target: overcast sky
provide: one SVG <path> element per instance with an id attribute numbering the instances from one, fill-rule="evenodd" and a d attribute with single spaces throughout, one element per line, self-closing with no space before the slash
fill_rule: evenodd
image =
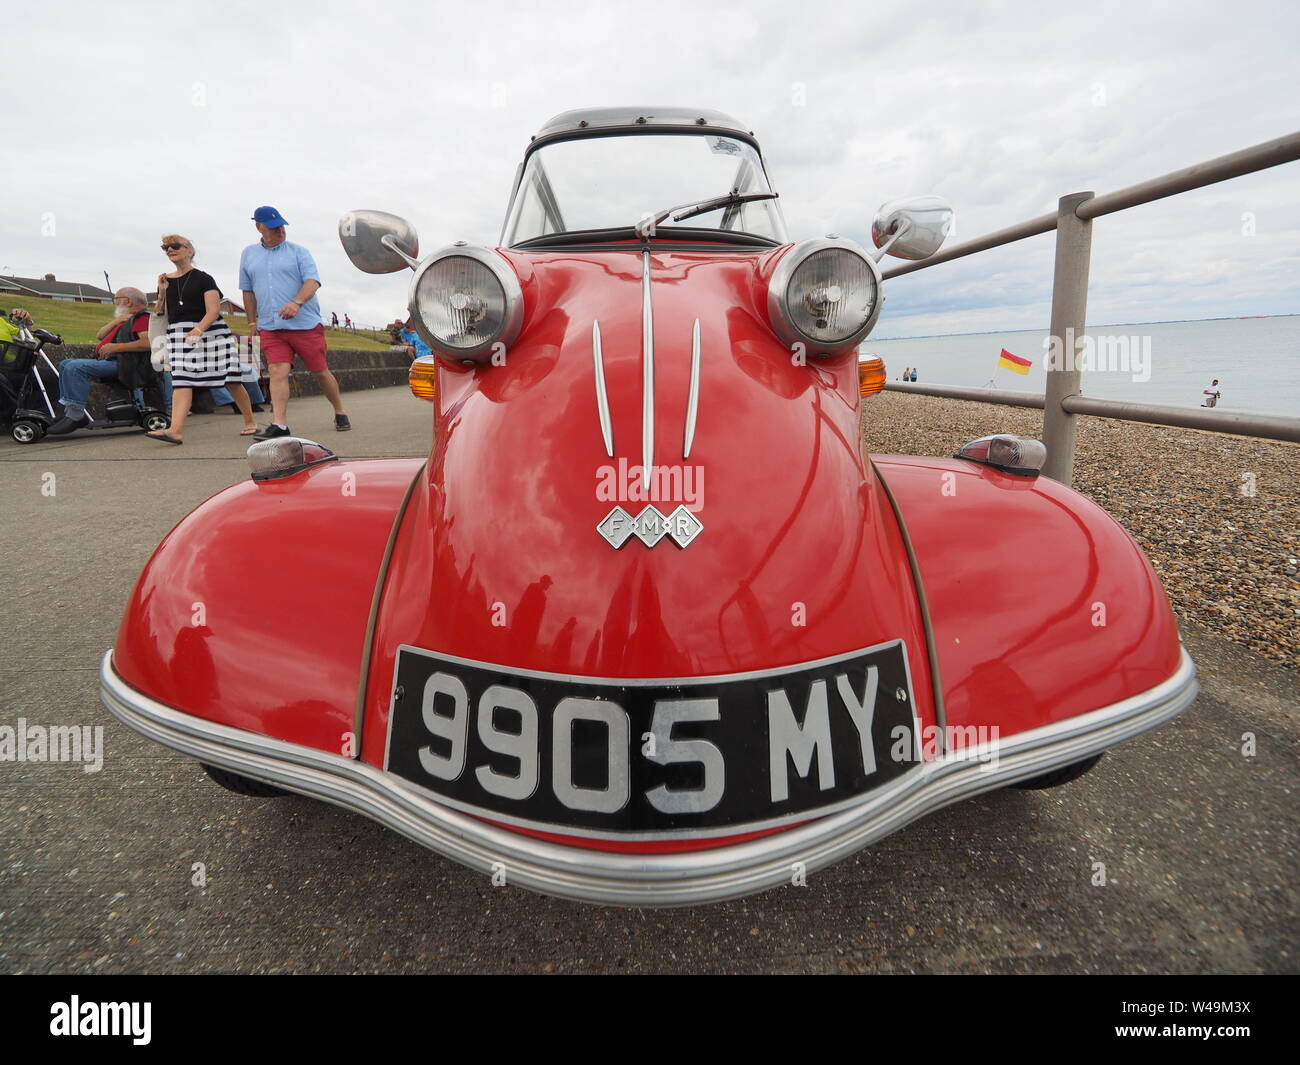
<path id="1" fill-rule="evenodd" d="M 150 287 L 165 265 L 157 238 L 175 230 L 195 241 L 199 264 L 233 292 L 240 249 L 256 237 L 249 218 L 255 205 L 273 203 L 290 222 L 289 236 L 313 251 L 322 273 L 322 307 L 373 325 L 404 313 L 407 274 L 371 278 L 350 267 L 337 241 L 336 221 L 348 208 L 381 208 L 410 218 L 428 251 L 456 239 L 495 243 L 515 169 L 530 134 L 559 110 L 616 104 L 711 107 L 739 116 L 758 134 L 793 237 L 839 233 L 866 242 L 876 206 L 898 195 L 938 192 L 957 206 L 959 241 L 1054 209 L 1058 195 L 1077 190 L 1105 192 L 1300 128 L 1300 6 L 1292 2 L 944 3 L 625 3 L 354 3 L 56 2 L 8 8 L 4 24 L 4 152 L 0 159 L 0 272 L 87 282 Z M 1089 321 L 1094 324 L 1300 312 L 1300 164 L 1291 164 L 1095 222 Z M 1044 237 L 891 281 L 877 337 L 1047 326 L 1053 238 Z"/>

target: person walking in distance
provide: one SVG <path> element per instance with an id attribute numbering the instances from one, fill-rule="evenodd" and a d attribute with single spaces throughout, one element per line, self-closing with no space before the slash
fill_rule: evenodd
<path id="1" fill-rule="evenodd" d="M 273 422 L 257 434 L 259 440 L 291 435 L 287 422 L 290 372 L 295 354 L 315 378 L 334 411 L 336 431 L 352 429 L 343 405 L 337 380 L 327 367 L 327 341 L 316 293 L 321 286 L 313 256 L 303 246 L 287 241 L 285 229 L 288 223 L 275 207 L 263 206 L 256 209 L 252 217 L 261 240 L 243 249 L 240 266 L 240 284 L 250 325 L 250 336 L 257 336 L 269 370 Z"/>

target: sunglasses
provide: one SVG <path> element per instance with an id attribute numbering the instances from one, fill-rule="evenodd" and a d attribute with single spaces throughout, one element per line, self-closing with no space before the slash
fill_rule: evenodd
<path id="1" fill-rule="evenodd" d="M 168 251 L 179 250 L 188 246 L 178 243 L 167 243 L 161 245 L 161 250 Z"/>

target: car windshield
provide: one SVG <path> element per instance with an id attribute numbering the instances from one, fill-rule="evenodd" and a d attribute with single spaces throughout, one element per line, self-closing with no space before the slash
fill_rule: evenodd
<path id="1" fill-rule="evenodd" d="M 758 152 L 744 140 L 710 134 L 644 134 L 580 138 L 549 143 L 530 154 L 505 226 L 505 243 L 510 247 L 541 238 L 595 231 L 628 231 L 672 205 L 695 204 L 735 194 L 741 196 L 771 192 Z M 719 233 L 743 234 L 783 243 L 784 225 L 774 199 L 725 204 L 679 222 L 669 218 L 657 228 L 660 235 L 718 237 Z"/>

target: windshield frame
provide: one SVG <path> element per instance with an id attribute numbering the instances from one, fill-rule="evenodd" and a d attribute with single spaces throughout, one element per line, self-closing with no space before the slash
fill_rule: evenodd
<path id="1" fill-rule="evenodd" d="M 682 135 L 724 137 L 744 142 L 754 149 L 766 186 L 774 191 L 760 146 L 752 135 L 733 129 L 718 129 L 707 126 L 674 124 L 654 125 L 629 124 L 593 127 L 589 129 L 564 130 L 538 136 L 531 141 L 517 169 L 497 245 L 515 250 L 529 250 L 530 246 L 563 247 L 569 244 L 582 245 L 639 239 L 635 232 L 635 219 L 625 228 L 572 231 L 528 238 L 511 245 L 506 244 L 507 231 L 531 156 L 542 147 L 564 141 L 635 136 Z M 657 239 L 770 247 L 778 247 L 788 242 L 787 230 L 779 199 L 775 198 L 769 202 L 777 235 L 775 239 L 740 231 L 702 227 L 657 227 Z M 732 216 L 733 208 L 724 208 L 724 221 Z M 563 238 L 573 237 L 571 243 Z"/>

